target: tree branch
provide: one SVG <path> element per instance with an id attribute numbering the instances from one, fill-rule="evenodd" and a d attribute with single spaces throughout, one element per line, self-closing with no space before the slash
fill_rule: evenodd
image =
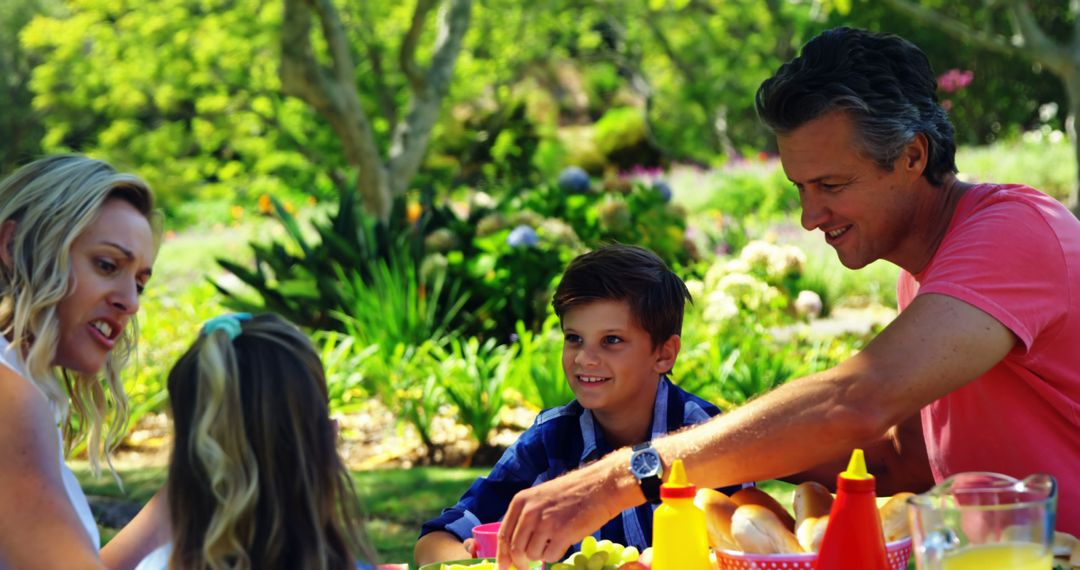
<path id="1" fill-rule="evenodd" d="M 425 79 L 415 59 L 416 49 L 428 14 L 438 0 L 417 0 L 409 28 L 403 40 L 399 54 L 400 66 L 414 92 L 419 92 L 425 90 Z"/>
<path id="2" fill-rule="evenodd" d="M 419 167 L 433 126 L 439 115 L 442 101 L 448 91 L 455 64 L 462 48 L 464 36 L 470 24 L 472 0 L 450 0 L 450 4 L 440 11 L 440 21 L 430 66 L 426 71 L 421 90 L 411 83 L 412 93 L 409 110 L 404 121 L 398 124 L 389 153 L 389 167 L 391 174 L 391 192 L 395 195 L 404 191 Z"/>
<path id="3" fill-rule="evenodd" d="M 385 219 L 390 209 L 386 169 L 382 162 L 369 119 L 360 104 L 355 82 L 355 70 L 347 67 L 353 65 L 348 43 L 339 19 L 330 0 L 286 0 L 282 31 L 282 64 L 280 73 L 283 93 L 303 99 L 326 119 L 340 139 L 347 162 L 360 169 L 359 185 L 367 210 Z M 327 73 L 315 59 L 310 40 L 312 12 L 312 3 L 315 7 L 332 56 L 334 73 Z"/>
<path id="4" fill-rule="evenodd" d="M 1032 54 L 1031 58 L 1042 63 L 1061 74 L 1065 73 L 1073 65 L 1065 47 L 1050 38 L 1037 23 L 1027 3 L 1021 0 L 1014 0 L 1009 3 L 1009 10 L 1013 25 L 1020 35 L 1025 46 Z"/>
<path id="5" fill-rule="evenodd" d="M 355 77 L 356 69 L 350 49 L 350 43 L 331 0 L 309 0 L 313 5 L 319 18 L 325 40 L 330 52 L 333 73 L 340 87 L 353 87 L 349 90 L 355 96 Z"/>
<path id="6" fill-rule="evenodd" d="M 1069 5 L 1069 12 L 1072 17 L 1074 22 L 1072 34 L 1071 48 L 1074 53 L 1080 52 L 1080 0 L 1070 0 Z"/>
<path id="7" fill-rule="evenodd" d="M 1022 37 L 1021 45 L 1013 44 L 1006 36 L 976 30 L 960 21 L 942 14 L 938 11 L 920 6 L 908 0 L 885 0 L 888 5 L 922 22 L 936 27 L 953 37 L 999 53 L 1021 56 L 1044 65 L 1060 73 L 1065 72 L 1071 65 L 1068 55 L 1062 47 L 1051 41 L 1038 26 L 1027 5 L 1023 0 L 1010 0 L 1008 7 L 1015 31 Z"/>
<path id="8" fill-rule="evenodd" d="M 372 69 L 374 87 L 380 110 L 388 122 L 391 132 L 395 129 L 398 121 L 397 110 L 393 95 L 386 79 L 387 75 L 382 62 L 382 47 L 379 43 L 371 23 L 373 20 L 368 9 L 368 2 L 359 2 L 359 8 L 361 12 L 358 25 L 360 29 L 363 43 Z"/>
<path id="9" fill-rule="evenodd" d="M 976 30 L 960 21 L 942 14 L 932 9 L 926 8 L 907 0 L 885 0 L 886 4 L 903 13 L 923 23 L 937 27 L 949 35 L 959 39 L 973 43 L 990 50 L 1005 54 L 1013 54 L 1017 52 L 1017 47 L 1011 44 L 1007 38 L 998 34 L 988 33 Z"/>
<path id="10" fill-rule="evenodd" d="M 463 45 L 463 38 L 469 26 L 471 13 L 472 0 L 451 0 L 450 8 L 443 10 L 441 14 L 442 18 L 437 33 L 434 52 L 431 63 L 425 74 L 426 84 L 441 96 L 447 92 L 453 73 L 454 65 Z"/>
<path id="11" fill-rule="evenodd" d="M 282 60 L 280 73 L 284 93 L 300 98 L 322 113 L 330 112 L 334 108 L 321 69 L 314 56 L 310 40 L 311 9 L 303 0 L 285 0 L 282 34 Z"/>

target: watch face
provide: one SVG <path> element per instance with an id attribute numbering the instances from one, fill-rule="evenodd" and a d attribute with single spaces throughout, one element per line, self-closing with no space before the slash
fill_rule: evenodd
<path id="1" fill-rule="evenodd" d="M 646 451 L 637 453 L 632 457 L 631 468 L 634 473 L 640 476 L 645 476 L 654 474 L 658 471 L 660 463 L 659 458 L 654 450 L 650 449 Z"/>

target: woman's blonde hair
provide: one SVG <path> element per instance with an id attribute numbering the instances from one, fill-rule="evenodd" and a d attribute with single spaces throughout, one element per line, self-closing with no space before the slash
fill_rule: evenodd
<path id="1" fill-rule="evenodd" d="M 356 511 L 358 504 L 351 478 L 337 451 L 337 429 L 329 415 L 328 396 L 322 362 L 308 338 L 294 326 L 276 315 L 226 316 L 213 319 L 169 373 L 168 384 L 175 434 L 167 490 L 174 544 L 169 566 L 173 570 L 276 569 L 353 570 L 357 559 L 374 562 L 374 554 L 366 540 Z"/>
<path id="2" fill-rule="evenodd" d="M 9 244 L 10 264 L 0 263 L 0 333 L 9 339 L 30 378 L 47 397 L 64 429 L 66 450 L 85 440 L 92 469 L 97 473 L 102 456 L 107 462 L 109 453 L 120 441 L 127 423 L 127 401 L 119 374 L 135 344 L 138 329 L 135 320 L 126 328 L 107 358 L 102 377 L 53 367 L 61 334 L 57 309 L 73 286 L 70 251 L 73 243 L 97 218 L 104 203 L 110 199 L 121 199 L 131 204 L 157 228 L 152 192 L 144 181 L 134 175 L 118 172 L 105 162 L 74 155 L 57 155 L 38 160 L 22 167 L 0 182 L 0 224 L 16 222 Z"/>

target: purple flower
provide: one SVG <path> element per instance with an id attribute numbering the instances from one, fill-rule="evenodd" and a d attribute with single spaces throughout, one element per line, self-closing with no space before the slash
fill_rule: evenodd
<path id="1" fill-rule="evenodd" d="M 558 185 L 564 192 L 572 194 L 583 194 L 588 192 L 590 187 L 590 180 L 589 176 L 582 168 L 575 166 L 570 166 L 562 170 L 558 178 Z"/>
<path id="2" fill-rule="evenodd" d="M 519 225 L 512 230 L 508 235 L 506 240 L 508 245 L 515 248 L 522 247 L 536 247 L 539 243 L 539 237 L 533 228 L 527 225 Z"/>

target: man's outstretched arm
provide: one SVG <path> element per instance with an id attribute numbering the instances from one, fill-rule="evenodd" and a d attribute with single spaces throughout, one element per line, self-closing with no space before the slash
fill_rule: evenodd
<path id="1" fill-rule="evenodd" d="M 924 406 L 978 377 L 1000 361 L 1016 343 L 1012 333 L 991 316 L 964 302 L 942 295 L 921 295 L 861 352 L 832 369 L 787 383 L 741 407 L 694 428 L 652 442 L 668 467 L 677 458 L 684 461 L 689 479 L 700 487 L 718 487 L 741 482 L 775 478 L 806 470 L 849 452 L 851 448 L 882 437 L 891 427 L 903 422 Z M 623 448 L 580 470 L 519 493 L 511 503 L 499 534 L 499 569 L 524 568 L 529 560 L 553 561 L 580 538 L 594 531 L 617 513 L 645 501 L 628 467 L 629 450 Z"/>

